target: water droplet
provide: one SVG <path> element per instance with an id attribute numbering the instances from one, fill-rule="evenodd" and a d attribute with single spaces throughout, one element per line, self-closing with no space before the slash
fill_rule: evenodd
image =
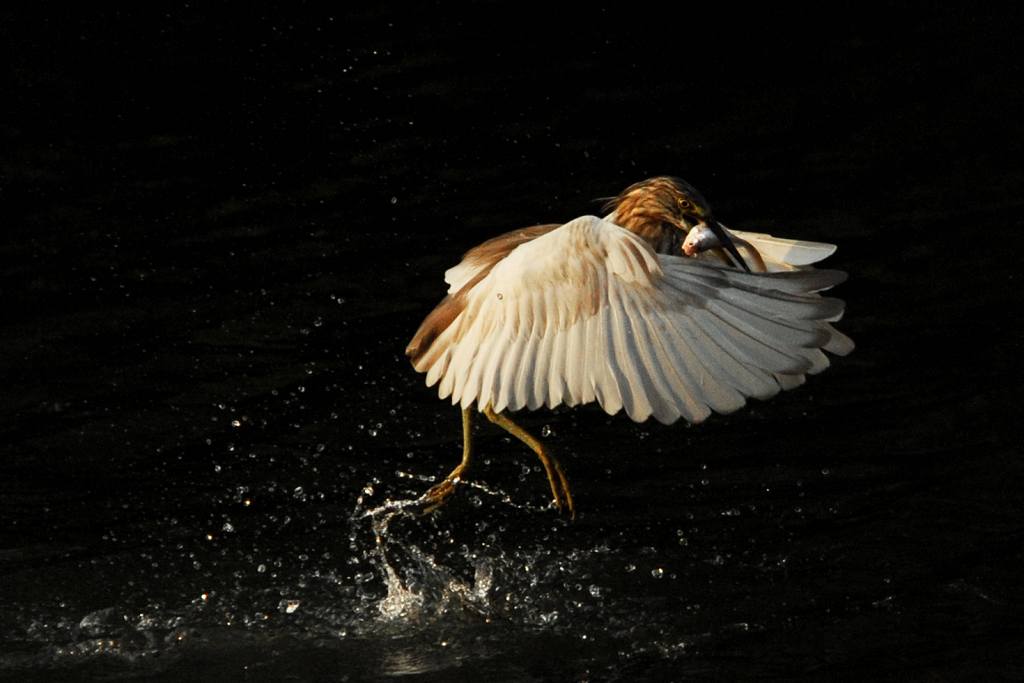
<path id="1" fill-rule="evenodd" d="M 476 565 L 474 575 L 474 594 L 477 599 L 485 599 L 492 586 L 493 580 L 493 575 L 491 567 L 488 563 L 482 562 Z"/>
<path id="2" fill-rule="evenodd" d="M 632 564 L 627 564 L 624 569 L 627 573 L 631 573 L 635 571 L 637 569 L 636 565 Z"/>
<path id="3" fill-rule="evenodd" d="M 372 485 L 368 485 L 363 488 L 362 493 L 367 496 L 371 496 L 374 495 L 374 489 Z"/>
<path id="4" fill-rule="evenodd" d="M 241 421 L 237 419 L 233 419 L 231 423 L 232 427 L 233 427 L 237 428 L 241 426 Z"/>
<path id="5" fill-rule="evenodd" d="M 288 614 L 292 614 L 298 609 L 301 604 L 299 600 L 290 599 L 290 600 L 282 600 L 278 608 Z"/>
<path id="6" fill-rule="evenodd" d="M 549 437 L 553 435 L 554 431 L 550 425 L 544 425 L 541 429 L 541 435 L 544 437 Z"/>
<path id="7" fill-rule="evenodd" d="M 398 203 L 398 199 L 396 196 L 392 196 L 390 200 L 390 204 L 392 205 L 396 205 Z"/>
<path id="8" fill-rule="evenodd" d="M 655 567 L 651 572 L 652 577 L 656 579 L 661 579 L 664 575 L 664 569 L 661 567 Z"/>
<path id="9" fill-rule="evenodd" d="M 267 568 L 266 565 L 261 563 L 256 568 L 258 573 L 265 573 Z"/>
<path id="10" fill-rule="evenodd" d="M 234 527 L 233 526 L 230 522 L 225 522 L 223 526 L 222 525 L 222 530 L 227 533 L 231 533 L 235 531 Z"/>

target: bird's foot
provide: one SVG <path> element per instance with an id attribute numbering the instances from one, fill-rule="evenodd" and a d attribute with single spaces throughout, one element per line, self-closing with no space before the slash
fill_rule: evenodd
<path id="1" fill-rule="evenodd" d="M 549 461 L 542 460 L 546 469 L 553 498 L 552 504 L 561 512 L 568 514 L 571 519 L 575 519 L 575 511 L 573 499 L 567 478 L 559 462 L 551 456 L 547 456 Z"/>
<path id="2" fill-rule="evenodd" d="M 453 472 L 440 483 L 430 488 L 420 499 L 426 504 L 423 510 L 423 514 L 429 514 L 437 510 L 446 503 L 448 499 L 454 492 L 456 485 L 460 483 L 461 477 L 457 474 Z"/>

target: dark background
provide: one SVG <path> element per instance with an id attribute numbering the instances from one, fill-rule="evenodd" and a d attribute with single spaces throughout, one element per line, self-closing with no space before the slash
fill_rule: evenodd
<path id="1" fill-rule="evenodd" d="M 658 680 L 718 677 L 971 679 L 1020 677 L 1024 484 L 1019 421 L 1021 329 L 1022 87 L 1019 14 L 959 8 L 710 11 L 699 5 L 536 11 L 485 2 L 459 11 L 435 3 L 401 11 L 301 5 L 285 13 L 243 5 L 76 11 L 0 9 L 0 47 L 6 83 L 0 103 L 0 374 L 0 677 L 303 680 L 448 679 L 488 675 L 501 680 Z M 524 422 L 546 432 L 569 470 L 581 515 L 572 525 L 543 508 L 545 485 L 527 452 L 484 428 L 475 479 L 499 494 L 466 487 L 433 518 L 396 517 L 377 546 L 363 511 L 386 500 L 412 499 L 458 460 L 458 417 L 410 368 L 401 352 L 418 323 L 444 292 L 442 274 L 465 249 L 500 231 L 599 211 L 597 200 L 656 173 L 680 175 L 699 187 L 729 226 L 839 244 L 829 264 L 851 274 L 836 293 L 849 303 L 843 327 L 859 349 L 803 388 L 699 427 L 640 425 L 588 408 L 531 414 Z"/>

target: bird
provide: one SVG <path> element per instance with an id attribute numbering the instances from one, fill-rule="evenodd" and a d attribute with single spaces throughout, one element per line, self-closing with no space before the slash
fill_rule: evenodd
<path id="1" fill-rule="evenodd" d="M 632 184 L 604 205 L 605 216 L 583 215 L 567 222 L 536 225 L 501 234 L 467 251 L 459 263 L 445 272 L 448 294 L 423 320 L 405 351 L 414 368 L 439 395 L 461 408 L 463 437 L 462 459 L 450 474 L 423 495 L 424 514 L 440 509 L 465 477 L 473 457 L 473 420 L 480 413 L 534 451 L 544 468 L 555 508 L 575 518 L 576 509 L 565 470 L 546 445 L 510 417 L 516 411 L 597 403 L 611 416 L 624 411 L 635 422 L 653 418 L 667 426 L 681 419 L 696 425 L 715 413 L 728 414 L 744 406 L 748 398 L 766 399 L 799 385 L 831 364 L 825 352 L 844 357 L 855 348 L 852 340 L 832 325 L 844 315 L 845 302 L 820 293 L 846 280 L 845 272 L 811 267 L 837 250 L 835 245 L 730 229 L 717 220 L 703 195 L 684 179 L 661 175 Z"/>

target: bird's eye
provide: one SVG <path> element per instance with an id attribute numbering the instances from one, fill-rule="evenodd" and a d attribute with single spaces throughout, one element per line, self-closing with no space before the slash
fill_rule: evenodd
<path id="1" fill-rule="evenodd" d="M 691 207 L 691 203 L 690 201 L 685 199 L 681 199 L 680 201 L 679 199 L 679 204 L 680 208 L 685 208 L 683 209 L 689 208 Z"/>

